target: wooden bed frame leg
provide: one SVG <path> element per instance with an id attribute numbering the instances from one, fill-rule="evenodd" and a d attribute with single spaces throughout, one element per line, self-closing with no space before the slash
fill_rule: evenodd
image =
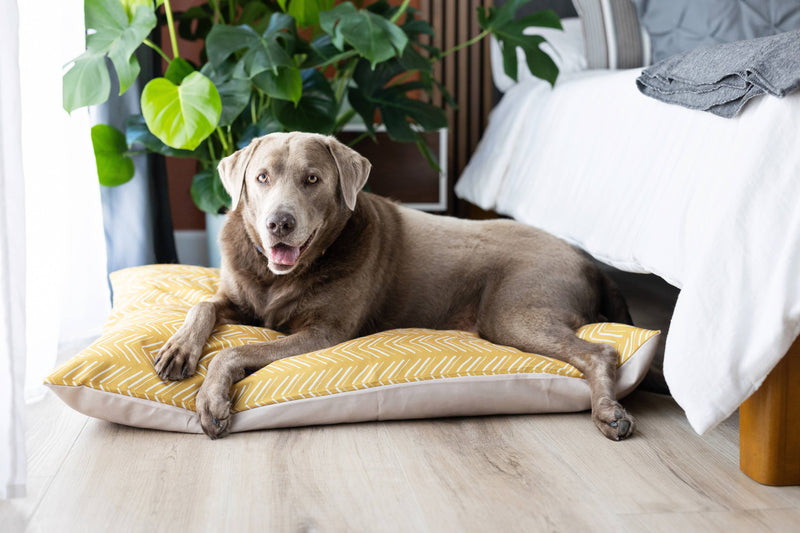
<path id="1" fill-rule="evenodd" d="M 772 371 L 758 390 L 742 404 L 739 411 L 740 423 L 740 469 L 751 478 L 765 485 L 800 485 L 800 337 L 798 337 L 782 360 Z"/>

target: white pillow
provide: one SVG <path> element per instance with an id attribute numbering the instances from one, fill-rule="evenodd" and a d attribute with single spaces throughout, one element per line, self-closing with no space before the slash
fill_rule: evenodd
<path id="1" fill-rule="evenodd" d="M 588 69 L 585 48 L 582 24 L 579 17 L 561 19 L 563 31 L 551 28 L 529 27 L 524 30 L 525 35 L 539 34 L 548 41 L 541 45 L 541 49 L 551 57 L 558 67 L 560 74 L 580 71 Z M 504 73 L 503 66 L 503 59 L 499 44 L 492 35 L 491 42 L 491 61 L 493 78 L 495 85 L 500 92 L 505 92 L 518 83 L 534 79 L 546 84 L 547 82 L 532 75 L 525 60 L 525 55 L 521 48 L 517 48 L 518 66 L 518 78 L 516 82 Z"/>

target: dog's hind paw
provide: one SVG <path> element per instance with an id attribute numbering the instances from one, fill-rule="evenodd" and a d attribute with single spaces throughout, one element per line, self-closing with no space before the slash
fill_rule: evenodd
<path id="1" fill-rule="evenodd" d="M 635 421 L 618 402 L 607 398 L 602 398 L 592 410 L 592 418 L 595 424 L 598 428 L 608 439 L 617 441 L 625 439 L 631 436 L 634 431 Z"/>
<path id="2" fill-rule="evenodd" d="M 217 439 L 223 437 L 228 434 L 231 410 L 230 399 L 228 394 L 209 391 L 207 387 L 201 387 L 197 394 L 196 403 L 196 410 L 199 417 L 201 426 L 204 432 L 212 439 Z"/>

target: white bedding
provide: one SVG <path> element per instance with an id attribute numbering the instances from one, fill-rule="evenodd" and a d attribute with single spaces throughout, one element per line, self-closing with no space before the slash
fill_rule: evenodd
<path id="1" fill-rule="evenodd" d="M 800 93 L 783 98 L 761 97 L 751 101 L 737 118 L 727 119 L 658 102 L 640 94 L 633 83 L 640 69 L 621 71 L 591 71 L 563 76 L 554 90 L 534 80 L 512 87 L 494 111 L 484 138 L 455 188 L 459 197 L 553 233 L 585 249 L 599 259 L 626 271 L 655 273 L 681 289 L 666 342 L 664 372 L 671 391 L 695 430 L 702 434 L 729 416 L 761 383 L 800 332 Z"/>

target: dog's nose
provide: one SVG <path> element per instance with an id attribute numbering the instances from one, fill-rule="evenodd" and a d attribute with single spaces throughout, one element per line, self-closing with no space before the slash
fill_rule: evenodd
<path id="1" fill-rule="evenodd" d="M 284 237 L 292 233 L 296 225 L 296 221 L 292 214 L 285 212 L 279 212 L 270 216 L 267 221 L 268 229 L 272 234 L 279 238 Z"/>

